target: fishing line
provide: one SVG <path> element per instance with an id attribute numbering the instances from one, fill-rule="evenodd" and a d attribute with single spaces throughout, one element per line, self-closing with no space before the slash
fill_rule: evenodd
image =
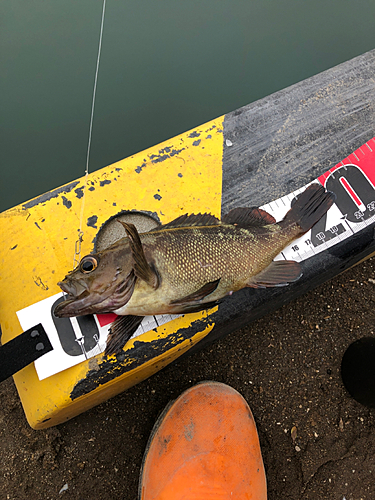
<path id="1" fill-rule="evenodd" d="M 106 4 L 106 0 L 103 0 L 103 4 L 99 40 L 99 44 L 97 58 L 93 92 L 91 110 L 88 144 L 86 158 L 85 178 L 84 181 L 83 194 L 81 206 L 80 219 L 78 238 L 75 244 L 75 250 L 73 260 L 73 269 L 77 266 L 80 260 L 81 246 L 83 239 L 84 232 L 82 230 L 85 202 L 87 188 L 89 168 L 89 163 L 91 147 L 93 123 L 96 95 L 98 75 L 101 53 L 103 33 Z"/>

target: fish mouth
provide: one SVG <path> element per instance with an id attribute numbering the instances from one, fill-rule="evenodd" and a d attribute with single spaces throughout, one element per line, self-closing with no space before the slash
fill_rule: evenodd
<path id="1" fill-rule="evenodd" d="M 66 293 L 64 301 L 59 303 L 54 309 L 53 314 L 58 317 L 69 317 L 87 314 L 91 311 L 86 312 L 88 304 L 87 303 L 87 298 L 91 296 L 87 286 L 84 282 L 76 281 L 72 282 L 72 281 L 65 280 L 57 283 L 61 290 Z M 91 302 L 91 306 L 95 305 Z"/>
<path id="2" fill-rule="evenodd" d="M 61 289 L 67 294 L 65 300 L 56 305 L 53 311 L 54 316 L 61 318 L 111 312 L 126 304 L 130 299 L 133 293 L 136 279 L 133 271 L 123 280 L 114 287 L 106 287 L 104 291 L 90 291 L 86 283 L 79 280 L 65 280 L 58 283 Z"/>

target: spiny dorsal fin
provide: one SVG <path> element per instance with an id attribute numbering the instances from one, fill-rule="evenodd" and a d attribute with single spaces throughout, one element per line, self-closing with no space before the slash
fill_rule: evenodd
<path id="1" fill-rule="evenodd" d="M 295 261 L 282 260 L 278 261 L 273 261 L 271 264 L 258 274 L 250 278 L 247 284 L 248 287 L 257 288 L 262 288 L 286 286 L 290 283 L 299 279 L 302 275 L 301 267 L 299 263 Z"/>
<path id="2" fill-rule="evenodd" d="M 138 328 L 142 321 L 144 317 L 138 316 L 126 315 L 128 316 L 118 316 L 110 328 L 110 332 L 107 341 L 105 352 L 105 356 L 110 356 L 114 354 L 118 354 Z"/>
<path id="3" fill-rule="evenodd" d="M 133 224 L 127 223 L 117 219 L 123 226 L 129 238 L 131 250 L 134 262 L 134 272 L 137 277 L 143 280 L 155 289 L 157 289 L 159 285 L 159 279 L 155 269 L 153 269 L 147 261 L 144 252 L 142 244 L 140 239 L 139 234 L 136 228 Z"/>
<path id="4" fill-rule="evenodd" d="M 210 214 L 206 213 L 203 214 L 200 213 L 196 214 L 186 214 L 182 215 L 170 222 L 164 225 L 159 226 L 151 231 L 157 231 L 166 229 L 183 227 L 202 226 L 220 225 L 220 221 L 214 216 Z"/>
<path id="5" fill-rule="evenodd" d="M 243 228 L 273 224 L 276 222 L 275 218 L 267 212 L 257 207 L 245 207 L 243 208 L 239 207 L 232 210 L 221 219 L 223 223 L 231 224 Z"/>

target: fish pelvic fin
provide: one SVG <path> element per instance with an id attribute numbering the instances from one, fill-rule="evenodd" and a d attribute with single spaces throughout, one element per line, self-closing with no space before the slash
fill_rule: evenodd
<path id="1" fill-rule="evenodd" d="M 196 305 L 203 305 L 201 302 L 204 298 L 216 290 L 216 289 L 219 284 L 221 277 L 220 279 L 205 284 L 205 285 L 196 291 L 186 296 L 179 299 L 174 300 L 169 304 L 180 306 L 183 308 L 187 307 L 188 308 L 193 307 Z M 206 303 L 205 306 L 203 309 L 207 308 Z"/>
<path id="2" fill-rule="evenodd" d="M 279 224 L 283 228 L 291 224 L 296 223 L 300 228 L 302 234 L 310 230 L 312 226 L 318 222 L 321 218 L 329 209 L 335 201 L 336 197 L 334 193 L 325 191 L 325 188 L 321 185 L 315 183 L 311 185 L 303 192 L 295 198 L 290 210 L 287 213 L 285 217 Z"/>
<path id="3" fill-rule="evenodd" d="M 109 335 L 107 341 L 105 352 L 105 356 L 109 356 L 117 354 L 121 351 L 128 341 L 138 328 L 142 321 L 144 317 L 142 316 L 136 316 L 128 315 L 126 316 L 118 316 L 112 325 L 111 324 Z"/>
<path id="4" fill-rule="evenodd" d="M 247 287 L 258 288 L 279 287 L 286 286 L 290 283 L 298 280 L 302 275 L 301 267 L 299 263 L 295 261 L 285 260 L 281 260 L 279 261 L 274 261 L 265 269 L 256 275 L 250 278 L 247 283 Z"/>
<path id="5" fill-rule="evenodd" d="M 133 224 L 124 222 L 118 219 L 116 220 L 123 225 L 129 238 L 130 243 L 130 247 L 132 254 L 134 262 L 134 272 L 136 276 L 144 281 L 148 284 L 155 289 L 157 289 L 159 285 L 159 277 L 154 267 L 147 262 L 144 252 L 142 243 L 140 239 L 139 234 L 136 228 Z"/>
<path id="6" fill-rule="evenodd" d="M 231 224 L 236 226 L 242 228 L 258 227 L 276 223 L 275 219 L 272 215 L 265 211 L 257 207 L 253 207 L 245 208 L 239 207 L 233 209 L 225 215 L 222 219 L 223 223 Z"/>

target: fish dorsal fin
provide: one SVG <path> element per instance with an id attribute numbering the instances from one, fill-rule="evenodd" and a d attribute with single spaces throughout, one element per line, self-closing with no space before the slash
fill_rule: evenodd
<path id="1" fill-rule="evenodd" d="M 118 219 L 116 220 L 123 225 L 129 238 L 131 250 L 134 262 L 134 272 L 137 277 L 141 279 L 147 283 L 155 289 L 157 289 L 159 285 L 159 279 L 157 274 L 155 270 L 147 261 L 144 252 L 142 243 L 140 239 L 139 234 L 136 228 L 133 224 L 124 222 Z"/>
<path id="2" fill-rule="evenodd" d="M 267 212 L 259 208 L 255 207 L 243 208 L 239 207 L 232 210 L 221 219 L 223 223 L 235 225 L 242 228 L 245 228 L 257 226 L 262 226 L 272 224 L 276 222 L 275 218 Z"/>
<path id="3" fill-rule="evenodd" d="M 216 217 L 211 214 L 205 213 L 203 214 L 200 213 L 196 214 L 186 214 L 182 215 L 168 223 L 164 225 L 159 226 L 151 231 L 156 231 L 173 228 L 187 227 L 198 226 L 203 226 L 220 225 L 220 221 Z"/>

